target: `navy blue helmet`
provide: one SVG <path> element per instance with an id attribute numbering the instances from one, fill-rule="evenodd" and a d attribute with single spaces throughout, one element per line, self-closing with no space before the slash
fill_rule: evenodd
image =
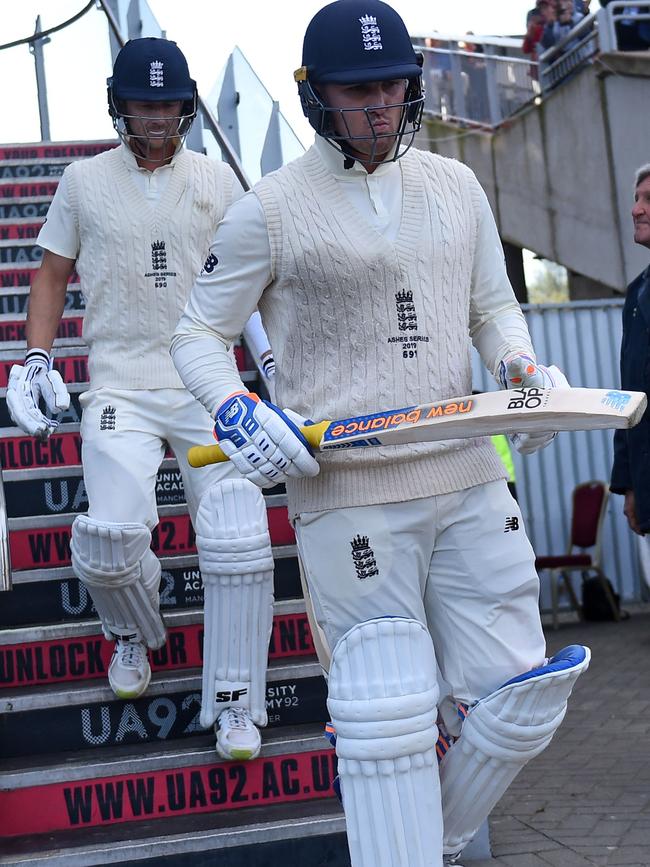
<path id="1" fill-rule="evenodd" d="M 313 17 L 306 31 L 303 44 L 302 66 L 295 74 L 303 111 L 315 131 L 345 152 L 350 139 L 334 132 L 333 113 L 341 113 L 350 110 L 326 104 L 319 90 L 321 84 L 350 84 L 387 81 L 404 79 L 407 83 L 403 102 L 398 103 L 403 109 L 397 144 L 392 158 L 396 159 L 405 153 L 420 127 L 424 98 L 422 79 L 423 56 L 415 51 L 403 20 L 393 8 L 380 0 L 336 0 L 323 8 Z M 409 140 L 405 147 L 400 146 L 405 135 Z"/>
<path id="2" fill-rule="evenodd" d="M 186 58 L 175 42 L 160 38 L 147 37 L 131 40 L 126 43 L 115 60 L 112 76 L 107 80 L 109 113 L 113 121 L 113 125 L 121 139 L 129 143 L 133 136 L 129 129 L 129 119 L 135 117 L 127 114 L 125 104 L 127 100 L 142 102 L 167 102 L 182 101 L 182 108 L 173 135 L 182 141 L 186 136 L 197 113 L 197 84 L 190 76 Z"/>

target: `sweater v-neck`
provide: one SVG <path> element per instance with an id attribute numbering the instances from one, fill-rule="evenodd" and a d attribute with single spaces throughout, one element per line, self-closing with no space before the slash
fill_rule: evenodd
<path id="1" fill-rule="evenodd" d="M 110 152 L 116 162 L 116 170 L 127 205 L 136 213 L 146 212 L 150 218 L 162 223 L 169 219 L 186 186 L 188 170 L 188 156 L 185 150 L 180 151 L 174 159 L 171 175 L 165 189 L 156 201 L 152 201 L 141 191 L 136 183 L 120 149 L 117 148 Z"/>
<path id="2" fill-rule="evenodd" d="M 305 170 L 312 184 L 312 190 L 318 199 L 329 204 L 341 224 L 350 223 L 350 236 L 358 238 L 358 247 L 371 255 L 385 251 L 387 246 L 393 248 L 398 258 L 409 257 L 415 253 L 421 233 L 422 220 L 426 212 L 424 187 L 416 156 L 409 151 L 397 164 L 402 178 L 402 202 L 400 223 L 396 237 L 392 240 L 384 235 L 368 221 L 349 198 L 338 183 L 332 183 L 332 172 L 323 161 L 316 148 L 312 146 L 303 157 Z"/>

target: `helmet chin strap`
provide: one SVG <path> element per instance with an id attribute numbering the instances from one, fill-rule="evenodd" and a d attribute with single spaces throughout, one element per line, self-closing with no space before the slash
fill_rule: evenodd
<path id="1" fill-rule="evenodd" d="M 349 170 L 353 168 L 356 161 L 364 165 L 380 165 L 386 162 L 392 162 L 396 160 L 394 155 L 397 148 L 397 142 L 391 147 L 381 159 L 377 159 L 375 150 L 377 139 L 370 154 L 366 154 L 352 147 L 349 140 L 340 140 L 322 136 L 327 142 L 332 147 L 340 153 L 344 159 L 344 169 Z M 372 140 L 371 136 L 366 140 Z"/>
<path id="2" fill-rule="evenodd" d="M 145 134 L 134 134 L 130 128 L 129 120 L 138 120 L 144 123 L 146 132 L 146 122 L 152 119 L 137 115 L 116 115 L 113 120 L 113 126 L 123 144 L 129 148 L 135 157 L 152 163 L 165 164 L 171 160 L 180 150 L 189 131 L 191 124 L 188 125 L 186 131 L 181 133 L 179 130 L 188 116 L 184 115 L 167 119 L 170 124 L 176 120 L 176 131 L 159 138 Z M 161 156 L 154 156 L 151 149 L 152 140 L 160 143 Z M 170 150 L 169 145 L 174 145 Z"/>
<path id="3" fill-rule="evenodd" d="M 412 145 L 416 134 L 421 129 L 421 119 L 424 102 L 424 94 L 419 80 L 408 85 L 403 102 L 382 106 L 383 109 L 401 106 L 402 110 L 399 123 L 395 131 L 388 133 L 376 133 L 370 112 L 377 111 L 379 107 L 342 108 L 326 106 L 316 87 L 298 70 L 296 74 L 303 111 L 309 122 L 316 132 L 344 155 L 344 169 L 350 169 L 356 160 L 363 164 L 376 166 L 388 161 L 396 161 L 404 155 Z M 345 116 L 352 112 L 365 112 L 368 123 L 370 134 L 361 136 L 353 136 Z M 387 138 L 394 138 L 394 143 L 382 157 L 377 159 L 377 142 Z M 373 141 L 373 146 L 369 155 L 365 155 L 354 148 L 355 141 Z M 346 130 L 345 134 L 335 132 L 332 118 L 337 115 L 340 117 Z"/>
<path id="4" fill-rule="evenodd" d="M 170 161 L 178 152 L 182 148 L 183 138 L 177 134 L 168 136 L 161 140 L 163 145 L 161 149 L 162 156 L 158 157 L 153 156 L 150 149 L 150 139 L 146 136 L 136 136 L 127 132 L 122 139 L 125 145 L 129 148 L 136 158 L 139 158 L 151 163 L 158 163 L 162 165 Z M 170 153 L 166 145 L 174 143 L 173 149 Z"/>

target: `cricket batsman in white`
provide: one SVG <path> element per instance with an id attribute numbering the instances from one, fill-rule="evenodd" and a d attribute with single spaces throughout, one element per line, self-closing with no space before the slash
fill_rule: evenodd
<path id="1" fill-rule="evenodd" d="M 210 248 L 219 265 L 197 279 L 172 343 L 172 354 L 183 381 L 213 415 L 218 442 L 243 475 L 260 486 L 284 481 L 315 616 L 329 650 L 328 705 L 335 730 L 342 799 L 353 867 L 440 867 L 455 860 L 523 766 L 546 747 L 562 720 L 574 682 L 589 663 L 589 650 L 576 645 L 547 660 L 538 607 L 538 577 L 518 506 L 508 492 L 504 469 L 488 438 L 325 452 L 316 460 L 298 428 L 304 419 L 335 419 L 465 395 L 472 391 L 470 353 L 472 342 L 502 387 L 568 386 L 560 371 L 537 364 L 527 327 L 507 277 L 499 237 L 486 197 L 472 172 L 461 163 L 409 147 L 420 125 L 423 100 L 421 63 L 399 14 L 378 0 L 339 0 L 320 9 L 307 28 L 297 80 L 303 109 L 316 133 L 314 145 L 301 157 L 265 178 L 230 208 Z M 229 361 L 228 350 L 257 304 L 277 362 L 275 407 L 248 393 Z M 554 434 L 517 434 L 514 444 L 525 454 L 545 446 Z M 439 767 L 435 750 L 440 730 L 443 757 Z"/>
<path id="2" fill-rule="evenodd" d="M 167 635 L 159 610 L 160 563 L 150 548 L 152 530 L 158 522 L 155 491 L 157 472 L 169 443 L 177 458 L 196 535 L 205 593 L 203 692 L 201 722 L 206 728 L 217 721 L 217 752 L 227 759 L 250 759 L 260 751 L 259 726 L 266 725 L 265 680 L 273 598 L 273 562 L 264 501 L 259 488 L 242 478 L 234 466 L 194 470 L 185 459 L 191 443 L 212 441 L 212 417 L 184 387 L 169 356 L 169 344 L 190 289 L 203 264 L 207 274 L 214 266 L 207 252 L 216 227 L 230 203 L 244 192 L 230 167 L 182 147 L 197 111 L 197 90 L 179 46 L 164 39 L 145 38 L 129 41 L 117 56 L 108 87 L 108 106 L 122 145 L 93 158 L 71 164 L 64 173 L 37 241 L 46 251 L 30 291 L 25 365 L 12 367 L 6 400 L 15 423 L 31 436 L 48 437 L 58 422 L 40 411 L 41 398 L 52 416 L 68 407 L 70 395 L 52 364 L 51 349 L 63 309 L 68 279 L 76 265 L 86 305 L 83 334 L 89 349 L 89 390 L 82 395 L 82 460 L 89 510 L 73 522 L 71 547 L 73 570 L 88 589 L 108 639 L 116 642 L 107 677 L 115 695 L 130 700 L 144 693 L 152 676 L 146 649 L 162 647 Z M 272 365 L 259 317 L 253 316 L 247 328 Z M 236 371 L 233 355 L 227 354 L 226 364 Z"/>

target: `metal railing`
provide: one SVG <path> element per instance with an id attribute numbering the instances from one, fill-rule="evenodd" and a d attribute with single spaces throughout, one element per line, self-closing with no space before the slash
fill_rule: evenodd
<path id="1" fill-rule="evenodd" d="M 586 16 L 561 40 L 542 54 L 539 59 L 540 68 L 539 72 L 542 91 L 545 92 L 555 87 L 592 58 L 600 51 L 597 25 L 598 13 L 593 13 Z M 608 11 L 603 8 L 602 12 Z"/>
<path id="2" fill-rule="evenodd" d="M 425 111 L 444 120 L 475 123 L 483 126 L 496 127 L 506 118 L 514 114 L 539 94 L 539 87 L 536 76 L 536 63 L 521 57 L 497 55 L 480 51 L 471 51 L 466 48 L 445 48 L 416 45 L 424 54 Z"/>
<path id="3" fill-rule="evenodd" d="M 648 30 L 650 34 L 650 5 L 630 0 L 616 0 L 597 12 L 600 50 L 604 52 L 623 50 L 635 50 L 624 43 L 626 37 L 629 39 L 637 29 L 637 25 L 642 22 L 649 23 Z M 644 39 L 640 39 L 636 50 L 650 49 L 650 44 Z"/>
<path id="4" fill-rule="evenodd" d="M 566 80 L 602 52 L 650 49 L 650 4 L 631 0 L 615 0 L 607 6 L 587 15 L 558 42 L 543 53 L 537 62 L 523 57 L 521 39 L 472 35 L 456 36 L 436 34 L 432 37 L 414 39 L 414 47 L 424 53 L 425 112 L 431 116 L 464 124 L 493 128 Z M 647 27 L 642 34 L 637 27 L 645 23 Z"/>

